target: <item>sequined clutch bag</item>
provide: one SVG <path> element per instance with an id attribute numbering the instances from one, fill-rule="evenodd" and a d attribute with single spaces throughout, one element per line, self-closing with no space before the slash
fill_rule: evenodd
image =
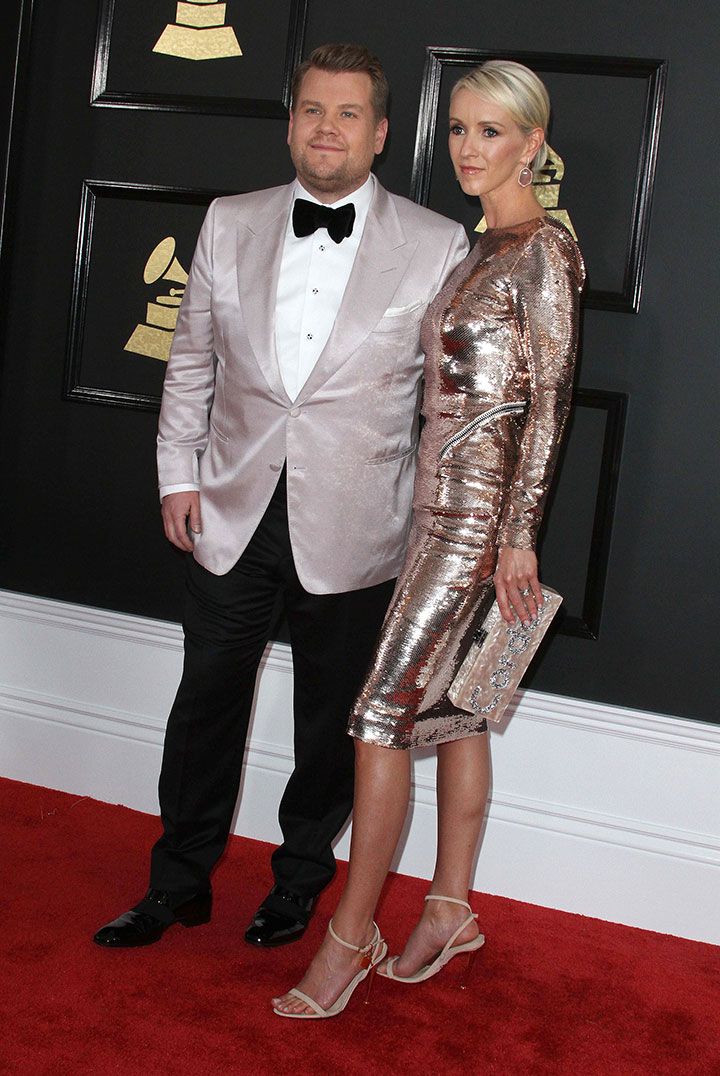
<path id="1" fill-rule="evenodd" d="M 482 625 L 475 634 L 471 647 L 450 687 L 448 694 L 451 701 L 457 707 L 496 722 L 501 719 L 562 601 L 562 597 L 550 587 L 541 586 L 544 601 L 538 611 L 538 617 L 526 628 L 517 618 L 514 625 L 508 625 L 501 616 L 497 601 L 494 602 Z"/>

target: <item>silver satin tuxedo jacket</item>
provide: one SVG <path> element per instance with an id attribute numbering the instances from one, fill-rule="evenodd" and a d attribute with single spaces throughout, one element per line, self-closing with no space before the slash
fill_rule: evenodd
<path id="1" fill-rule="evenodd" d="M 219 199 L 211 205 L 200 234 L 179 316 L 164 386 L 158 437 L 158 465 L 160 486 L 199 481 L 203 529 L 195 541 L 195 558 L 207 569 L 218 576 L 229 571 L 241 555 L 267 507 L 285 459 L 287 463 L 288 518 L 298 576 L 307 591 L 328 594 L 366 587 L 395 576 L 401 568 L 409 524 L 416 451 L 419 385 L 423 366 L 418 333 L 427 306 L 468 249 L 462 227 L 387 191 L 378 182 L 352 272 L 329 340 L 296 400 L 290 400 L 283 386 L 275 348 L 274 310 L 285 232 L 293 198 L 293 185 Z"/>

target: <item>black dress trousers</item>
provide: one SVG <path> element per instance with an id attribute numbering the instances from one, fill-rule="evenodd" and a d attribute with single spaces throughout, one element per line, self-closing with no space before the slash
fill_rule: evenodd
<path id="1" fill-rule="evenodd" d="M 150 885 L 171 892 L 177 899 L 209 886 L 210 873 L 225 848 L 234 812 L 258 668 L 280 600 L 290 629 L 294 674 L 295 767 L 280 803 L 279 818 L 284 841 L 271 857 L 275 882 L 305 898 L 316 895 L 331 879 L 336 868 L 331 843 L 352 810 L 354 747 L 346 729 L 350 709 L 367 669 L 394 586 L 393 580 L 362 590 L 326 595 L 309 594 L 300 584 L 293 560 L 288 524 L 285 470 L 252 540 L 234 567 L 225 576 L 215 576 L 188 556 L 184 621 L 185 651 L 183 675 L 167 724 L 159 791 L 163 834 L 152 850 Z"/>

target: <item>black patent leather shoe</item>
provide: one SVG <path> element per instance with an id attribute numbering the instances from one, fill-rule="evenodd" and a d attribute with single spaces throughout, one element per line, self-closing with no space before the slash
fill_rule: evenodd
<path id="1" fill-rule="evenodd" d="M 311 918 L 316 897 L 304 898 L 282 887 L 275 885 L 259 908 L 245 934 L 245 941 L 257 947 L 269 948 L 291 943 L 302 938 Z"/>
<path id="2" fill-rule="evenodd" d="M 139 904 L 99 930 L 94 936 L 93 941 L 102 947 L 119 948 L 146 946 L 157 942 L 168 928 L 178 923 L 185 927 L 193 927 L 210 922 L 213 895 L 209 891 L 195 894 L 173 908 L 171 893 L 151 888 Z"/>

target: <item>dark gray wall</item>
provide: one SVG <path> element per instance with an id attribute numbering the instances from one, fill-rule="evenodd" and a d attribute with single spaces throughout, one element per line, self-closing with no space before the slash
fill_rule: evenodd
<path id="1" fill-rule="evenodd" d="M 579 384 L 628 394 L 629 405 L 600 634 L 597 641 L 556 635 L 533 673 L 533 688 L 712 722 L 719 720 L 711 657 L 715 656 L 717 492 L 717 235 L 714 229 L 717 171 L 715 52 L 718 10 L 710 1 L 680 8 L 669 0 L 581 4 L 549 0 L 544 5 L 518 0 L 485 8 L 470 0 L 422 5 L 396 0 L 350 5 L 310 0 L 305 51 L 327 40 L 363 40 L 383 58 L 393 86 L 391 144 L 377 170 L 384 184 L 402 194 L 410 188 L 418 104 L 427 45 L 669 59 L 669 72 L 640 313 L 586 310 Z M 81 183 L 87 178 L 237 190 L 273 185 L 290 177 L 283 120 L 90 109 L 88 104 L 95 36 L 89 5 L 59 5 L 50 0 L 36 0 L 23 147 L 14 160 L 19 193 L 12 208 L 17 227 L 12 250 L 3 252 L 13 280 L 4 297 L 10 312 L 2 390 L 0 461 L 5 479 L 0 555 L 0 587 L 175 620 L 179 617 L 182 565 L 160 535 L 154 473 L 154 415 L 62 400 L 62 387 Z M 609 132 L 618 117 L 597 112 L 587 122 Z"/>

